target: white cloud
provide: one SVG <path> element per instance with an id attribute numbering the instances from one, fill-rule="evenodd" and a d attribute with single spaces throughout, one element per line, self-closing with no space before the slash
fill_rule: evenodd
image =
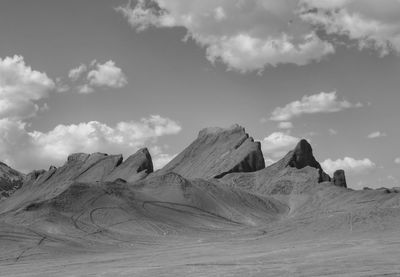
<path id="1" fill-rule="evenodd" d="M 289 129 L 293 128 L 293 124 L 291 122 L 287 122 L 285 121 L 283 122 L 279 122 L 278 127 L 278 128 L 283 129 Z"/>
<path id="2" fill-rule="evenodd" d="M 71 82 L 71 86 L 73 87 L 76 92 L 83 94 L 89 94 L 95 92 L 95 88 L 121 88 L 127 85 L 128 82 L 126 76 L 123 72 L 122 69 L 117 66 L 114 61 L 110 60 L 102 64 L 96 61 L 98 60 L 94 60 L 88 65 L 82 64 L 79 66 L 70 70 L 68 76 Z"/>
<path id="3" fill-rule="evenodd" d="M 65 161 L 66 157 L 70 154 L 76 152 L 85 152 L 90 153 L 99 151 L 109 153 L 122 153 L 126 156 L 132 154 L 141 147 L 149 145 L 154 145 L 160 136 L 176 134 L 181 131 L 181 126 L 176 122 L 170 119 L 162 117 L 158 115 L 153 115 L 148 118 L 144 118 L 139 121 L 121 122 L 112 127 L 106 124 L 97 121 L 68 125 L 58 125 L 54 129 L 47 132 L 33 131 L 28 131 L 25 123 L 17 120 L 5 119 L 0 119 L 0 155 L 5 162 L 14 167 L 21 170 L 30 170 L 49 166 L 50 164 L 54 164 L 58 165 Z M 167 156 L 160 156 L 161 152 L 156 154 L 165 160 Z"/>
<path id="4" fill-rule="evenodd" d="M 34 116 L 40 108 L 36 101 L 48 97 L 50 92 L 55 88 L 55 84 L 53 80 L 49 78 L 46 74 L 32 69 L 30 66 L 26 65 L 23 57 L 15 55 L 15 56 L 2 59 L 0 57 L 0 118 L 4 118 L 8 117 L 12 118 L 21 119 Z"/>
<path id="5" fill-rule="evenodd" d="M 394 160 L 394 161 L 396 164 L 400 164 L 400 157 L 399 157 Z"/>
<path id="6" fill-rule="evenodd" d="M 104 63 L 105 64 L 96 63 L 96 69 L 91 70 L 88 74 L 87 77 L 91 86 L 99 87 L 103 87 L 119 88 L 123 87 L 127 84 L 127 80 L 125 75 L 120 68 L 116 66 L 114 62 L 110 60 Z"/>
<path id="7" fill-rule="evenodd" d="M 400 53 L 400 2 L 397 0 L 387 0 L 383 1 L 369 0 L 338 0 L 334 1 L 320 0 L 300 0 L 303 6 L 301 19 L 309 23 L 322 29 L 329 34 L 343 35 L 357 42 L 360 49 L 367 48 L 377 49 L 381 55 L 385 55 L 392 51 Z"/>
<path id="8" fill-rule="evenodd" d="M 154 168 L 155 170 L 163 168 L 165 165 L 169 163 L 172 159 L 176 157 L 176 153 L 175 155 L 166 154 L 164 153 L 160 153 L 153 156 L 153 162 Z"/>
<path id="9" fill-rule="evenodd" d="M 296 145 L 301 139 L 281 132 L 275 132 L 261 140 L 262 150 L 265 156 L 266 156 L 266 160 L 270 160 L 272 161 L 278 159 L 282 157 L 290 151 L 293 150 Z"/>
<path id="10" fill-rule="evenodd" d="M 344 159 L 340 159 L 334 160 L 328 159 L 321 163 L 322 168 L 329 174 L 331 175 L 337 170 L 341 169 L 345 170 L 346 174 L 360 174 L 365 173 L 375 168 L 376 168 L 376 164 L 369 159 L 367 158 L 358 160 L 350 157 L 345 157 Z"/>
<path id="11" fill-rule="evenodd" d="M 243 1 L 221 0 L 138 0 L 136 6 L 121 6 L 117 9 L 137 31 L 143 31 L 150 27 L 163 28 L 184 27 L 187 32 L 186 39 L 190 38 L 206 49 L 207 58 L 213 62 L 222 61 L 230 68 L 241 72 L 254 71 L 262 71 L 265 66 L 275 66 L 279 64 L 288 63 L 303 65 L 319 60 L 335 51 L 335 46 L 344 43 L 350 46 L 355 42 L 360 49 L 367 48 L 376 49 L 380 55 L 384 55 L 392 51 L 400 53 L 400 2 L 396 0 L 379 1 L 375 0 L 250 0 Z M 338 35 L 349 39 L 335 38 L 328 36 L 318 36 L 320 30 L 330 35 Z"/>
<path id="12" fill-rule="evenodd" d="M 388 136 L 387 135 L 386 133 L 378 131 L 374 132 L 368 135 L 367 138 L 372 139 L 384 137 Z"/>
<path id="13" fill-rule="evenodd" d="M 89 94 L 95 91 L 90 85 L 86 84 L 79 86 L 77 88 L 78 93 L 85 94 Z"/>
<path id="14" fill-rule="evenodd" d="M 77 67 L 70 70 L 68 76 L 72 81 L 77 81 L 87 70 L 87 66 L 85 64 L 81 64 L 81 65 Z"/>
<path id="15" fill-rule="evenodd" d="M 266 0 L 262 1 L 256 0 L 239 1 L 223 0 L 187 0 L 183 1 L 177 0 L 139 0 L 135 7 L 128 6 L 121 6 L 117 9 L 137 31 L 143 31 L 150 27 L 164 28 L 183 27 L 187 30 L 186 39 L 190 38 L 206 49 L 207 59 L 212 62 L 223 61 L 230 68 L 241 72 L 254 71 L 261 71 L 266 66 L 274 66 L 284 63 L 291 63 L 299 65 L 304 65 L 317 60 L 335 51 L 332 44 L 319 38 L 311 24 L 302 20 L 296 11 L 298 7 L 298 0 L 283 1 L 279 0 Z"/>
<path id="16" fill-rule="evenodd" d="M 276 121 L 286 121 L 304 114 L 325 113 L 331 113 L 341 111 L 341 110 L 356 107 L 362 107 L 362 103 L 353 104 L 345 100 L 338 100 L 337 96 L 335 91 L 329 93 L 323 92 L 316 94 L 308 96 L 308 95 L 303 96 L 301 100 L 292 102 L 283 107 L 279 107 L 274 110 L 271 115 L 270 119 Z"/>

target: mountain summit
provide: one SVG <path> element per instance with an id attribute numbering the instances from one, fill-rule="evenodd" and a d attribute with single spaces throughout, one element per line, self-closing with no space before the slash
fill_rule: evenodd
<path id="1" fill-rule="evenodd" d="M 260 142 L 255 142 L 253 138 L 246 133 L 244 128 L 238 125 L 234 125 L 227 129 L 219 128 L 207 128 L 200 131 L 196 140 L 192 143 L 182 152 L 163 168 L 159 173 L 172 172 L 178 173 L 184 177 L 192 179 L 197 178 L 220 178 L 229 173 L 236 172 L 253 172 L 265 168 L 265 164 L 261 148 Z"/>

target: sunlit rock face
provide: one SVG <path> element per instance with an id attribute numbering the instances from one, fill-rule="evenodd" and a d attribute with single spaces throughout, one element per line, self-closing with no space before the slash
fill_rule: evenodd
<path id="1" fill-rule="evenodd" d="M 229 173 L 236 172 L 253 172 L 265 168 L 265 164 L 261 148 L 260 142 L 255 142 L 253 138 L 246 133 L 244 128 L 238 125 L 234 125 L 228 129 L 218 128 L 207 128 L 200 131 L 196 140 L 192 143 L 181 153 L 162 169 L 159 173 L 174 172 L 179 174 L 186 178 L 194 179 L 195 178 L 203 178 L 207 179 L 214 178 L 220 178 Z"/>

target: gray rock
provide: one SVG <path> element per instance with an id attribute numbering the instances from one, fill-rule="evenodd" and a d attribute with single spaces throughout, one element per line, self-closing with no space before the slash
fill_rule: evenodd
<path id="1" fill-rule="evenodd" d="M 8 166 L 7 164 L 0 162 L 0 199 L 3 197 L 8 197 L 21 187 L 25 178 L 24 174 Z"/>
<path id="2" fill-rule="evenodd" d="M 246 133 L 244 128 L 238 125 L 234 125 L 228 129 L 218 128 L 207 128 L 200 131 L 197 139 L 162 169 L 157 174 L 163 174 L 169 172 L 175 172 L 186 178 L 192 179 L 197 178 L 203 178 L 207 179 L 214 178 L 220 178 L 229 173 L 236 172 L 253 172 L 265 168 L 265 165 L 260 143 L 255 141 Z"/>
<path id="3" fill-rule="evenodd" d="M 315 168 L 319 170 L 319 182 L 331 181 L 330 176 L 324 172 L 320 164 L 313 155 L 313 151 L 311 145 L 303 138 L 296 146 L 294 150 L 290 152 L 283 160 L 286 162 L 288 159 L 287 166 L 294 167 L 298 169 L 301 169 L 308 166 Z"/>
<path id="4" fill-rule="evenodd" d="M 122 179 L 128 182 L 133 182 L 144 178 L 149 174 L 153 172 L 153 165 L 151 156 L 147 148 L 141 149 L 131 156 L 121 164 L 114 169 L 104 180 L 111 181 L 118 179 Z"/>
<path id="5" fill-rule="evenodd" d="M 336 170 L 333 175 L 333 182 L 335 186 L 347 188 L 346 177 L 345 179 L 345 174 L 344 170 Z"/>

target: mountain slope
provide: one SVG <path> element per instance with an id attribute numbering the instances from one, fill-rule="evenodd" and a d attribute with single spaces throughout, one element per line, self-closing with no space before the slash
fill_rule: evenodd
<path id="1" fill-rule="evenodd" d="M 311 145 L 303 140 L 277 163 L 265 168 L 259 146 L 238 125 L 228 129 L 207 129 L 202 131 L 197 139 L 166 167 L 154 173 L 150 155 L 145 148 L 123 161 L 121 155 L 91 154 L 72 154 L 61 168 L 52 167 L 47 171 L 35 171 L 27 175 L 23 186 L 8 198 L 0 202 L 0 265 L 5 265 L 2 275 L 31 276 L 33 271 L 37 276 L 94 275 L 103 274 L 113 276 L 211 276 L 217 274 L 232 276 L 245 276 L 251 273 L 259 276 L 296 276 L 293 272 L 301 272 L 300 276 L 339 276 L 351 272 L 354 276 L 396 274 L 396 267 L 387 268 L 387 261 L 397 261 L 400 257 L 397 247 L 400 224 L 400 194 L 393 190 L 374 190 L 354 191 L 345 187 L 337 177 L 332 182 L 314 157 Z"/>
<path id="2" fill-rule="evenodd" d="M 213 178 L 220 178 L 225 175 L 232 172 L 250 172 L 259 170 L 265 167 L 264 159 L 262 154 L 260 142 L 256 142 L 246 133 L 244 128 L 238 125 L 234 125 L 229 129 L 215 128 L 207 128 L 200 131 L 197 139 L 162 169 L 158 173 L 173 172 L 178 173 L 184 177 L 192 179 L 197 178 L 202 178 L 206 179 Z"/>
<path id="3" fill-rule="evenodd" d="M 4 163 L 0 162 L 0 199 L 3 197 L 8 197 L 21 187 L 23 182 L 25 178 L 25 175 L 13 169 Z"/>

